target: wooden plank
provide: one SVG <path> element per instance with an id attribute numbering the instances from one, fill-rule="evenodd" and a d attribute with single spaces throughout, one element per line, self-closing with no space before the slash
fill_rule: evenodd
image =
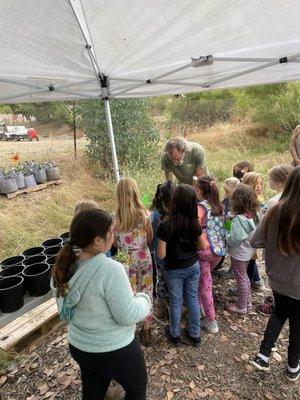
<path id="1" fill-rule="evenodd" d="M 36 186 L 31 187 L 19 190 L 13 193 L 6 194 L 5 196 L 9 199 L 11 199 L 23 194 L 27 194 L 45 189 L 46 188 L 49 186 L 57 185 L 61 184 L 63 180 L 61 179 L 53 181 L 48 181 L 42 184 L 39 184 Z"/>
<path id="2" fill-rule="evenodd" d="M 19 342 L 51 320 L 57 316 L 57 306 L 54 298 L 46 302 L 49 307 L 45 308 L 44 304 L 18 318 L 10 324 L 5 327 L 0 330 L 0 348 L 5 351 L 9 350 L 13 347 Z M 6 336 L 3 335 L 3 332 L 7 332 Z M 17 324 L 19 319 L 19 325 Z"/>
<path id="3" fill-rule="evenodd" d="M 9 335 L 22 325 L 29 321 L 31 319 L 37 316 L 42 313 L 50 307 L 56 304 L 55 298 L 51 298 L 27 312 L 22 315 L 6 325 L 0 329 L 0 344 L 1 342 L 1 338 Z"/>

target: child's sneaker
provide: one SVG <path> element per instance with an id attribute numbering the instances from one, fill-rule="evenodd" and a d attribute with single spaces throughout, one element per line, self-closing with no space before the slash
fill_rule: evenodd
<path id="1" fill-rule="evenodd" d="M 269 317 L 272 313 L 273 308 L 272 304 L 268 303 L 264 303 L 262 304 L 261 304 L 256 307 L 256 311 L 262 315 L 267 316 Z"/>
<path id="2" fill-rule="evenodd" d="M 256 367 L 258 369 L 262 371 L 269 371 L 270 369 L 269 363 L 265 361 L 260 357 L 258 355 L 251 360 L 250 359 L 250 363 Z"/>
<path id="3" fill-rule="evenodd" d="M 208 331 L 208 332 L 213 333 L 218 333 L 219 329 L 218 326 L 217 321 L 215 321 L 209 322 L 205 317 L 202 321 L 201 319 L 201 327 L 202 327 Z"/>
<path id="4" fill-rule="evenodd" d="M 248 310 L 247 307 L 243 309 L 240 309 L 236 304 L 232 303 L 228 303 L 226 308 L 227 308 L 228 311 L 232 313 L 239 314 L 247 314 Z"/>
<path id="5" fill-rule="evenodd" d="M 252 282 L 251 286 L 252 286 L 254 290 L 259 291 L 263 291 L 265 290 L 265 286 L 263 280 L 261 279 L 260 281 Z"/>
<path id="6" fill-rule="evenodd" d="M 293 382 L 297 381 L 300 375 L 300 365 L 297 372 L 290 372 L 288 368 L 287 368 L 285 373 L 286 377 L 289 381 Z"/>
<path id="7" fill-rule="evenodd" d="M 189 333 L 188 329 L 186 327 L 185 331 L 185 335 L 187 339 L 191 342 L 194 347 L 199 348 L 201 344 L 201 340 L 200 335 L 198 338 L 192 337 Z"/>
<path id="8" fill-rule="evenodd" d="M 168 341 L 172 343 L 174 347 L 176 347 L 180 346 L 181 343 L 180 336 L 175 337 L 171 335 L 170 330 L 170 325 L 167 325 L 165 329 L 165 333 L 168 340 Z"/>

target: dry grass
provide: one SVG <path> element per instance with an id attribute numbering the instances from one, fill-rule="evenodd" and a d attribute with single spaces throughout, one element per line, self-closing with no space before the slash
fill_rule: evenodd
<path id="1" fill-rule="evenodd" d="M 100 182 L 91 175 L 89 165 L 81 158 L 77 161 L 72 158 L 61 157 L 57 158 L 62 174 L 64 180 L 61 186 L 50 187 L 39 192 L 36 192 L 9 200 L 3 197 L 0 200 L 0 259 L 11 255 L 20 253 L 29 247 L 38 245 L 43 241 L 51 237 L 56 237 L 68 229 L 72 217 L 74 206 L 80 199 L 89 198 L 96 200 L 104 208 L 108 210 L 113 210 L 114 206 L 114 196 L 112 192 L 112 186 L 107 182 Z"/>
<path id="2" fill-rule="evenodd" d="M 100 181 L 93 177 L 98 167 L 88 165 L 83 158 L 83 145 L 79 149 L 80 154 L 77 161 L 73 159 L 73 152 L 62 147 L 58 144 L 55 148 L 57 152 L 52 154 L 54 158 L 60 165 L 64 181 L 62 186 L 54 187 L 10 200 L 0 197 L 0 259 L 9 256 L 18 254 L 28 247 L 38 245 L 45 239 L 56 236 L 67 230 L 72 217 L 73 209 L 76 202 L 83 198 L 90 198 L 99 202 L 100 206 L 108 211 L 112 211 L 115 205 L 114 184 L 110 181 Z M 270 138 L 266 130 L 247 122 L 235 124 L 230 123 L 215 125 L 201 132 L 189 132 L 188 139 L 201 143 L 206 149 L 209 167 L 211 172 L 222 190 L 222 182 L 232 174 L 232 168 L 235 163 L 243 159 L 247 159 L 254 163 L 255 169 L 267 178 L 267 173 L 270 167 L 283 162 L 290 162 L 290 157 L 288 151 L 288 138 Z M 125 171 L 136 179 L 139 185 L 142 195 L 146 195 L 151 199 L 158 183 L 164 179 L 160 167 L 159 158 L 156 153 L 152 158 L 147 171 Z M 265 192 L 266 198 L 274 194 L 268 188 L 267 179 L 265 179 Z M 33 143 L 23 143 L 27 146 Z"/>

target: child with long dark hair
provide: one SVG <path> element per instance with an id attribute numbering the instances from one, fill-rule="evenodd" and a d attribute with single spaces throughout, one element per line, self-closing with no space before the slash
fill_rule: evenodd
<path id="1" fill-rule="evenodd" d="M 290 174 L 279 202 L 271 208 L 250 238 L 251 245 L 256 248 L 265 248 L 265 260 L 266 270 L 275 300 L 275 305 L 265 331 L 258 355 L 250 362 L 260 370 L 269 370 L 269 356 L 285 323 L 288 319 L 290 329 L 288 351 L 288 363 L 286 371 L 286 378 L 290 381 L 298 381 L 300 374 L 300 293 L 300 206 L 300 166 L 297 166 Z"/>
<path id="2" fill-rule="evenodd" d="M 203 249 L 204 245 L 201 228 L 198 221 L 197 208 L 197 200 L 196 193 L 193 187 L 185 184 L 180 184 L 174 191 L 172 196 L 169 220 L 163 222 L 159 225 L 157 233 L 158 241 L 157 254 L 160 259 L 164 259 L 166 272 L 165 274 L 170 296 L 170 326 L 166 326 L 166 334 L 169 341 L 175 346 L 180 346 L 180 335 L 181 331 L 180 322 L 182 312 L 183 300 L 184 298 L 189 312 L 189 320 L 188 329 L 186 335 L 193 345 L 197 347 L 200 345 L 200 309 L 198 299 L 198 291 L 200 271 L 199 263 L 197 253 L 197 249 Z"/>
<path id="3" fill-rule="evenodd" d="M 167 316 L 167 300 L 168 292 L 165 277 L 165 272 L 164 261 L 159 259 L 157 255 L 157 230 L 160 223 L 168 219 L 172 193 L 173 193 L 175 186 L 171 181 L 167 181 L 167 182 L 157 185 L 157 189 L 151 206 L 151 221 L 153 233 L 153 243 L 154 263 L 156 271 L 156 286 L 155 290 L 156 296 L 154 313 L 158 321 L 165 320 Z"/>
<path id="4" fill-rule="evenodd" d="M 107 257 L 105 253 L 109 250 L 114 240 L 112 216 L 101 210 L 89 210 L 81 212 L 74 216 L 70 229 L 70 241 L 60 251 L 52 273 L 52 280 L 51 284 L 58 304 L 59 315 L 68 325 L 68 338 L 71 355 L 80 366 L 83 390 L 83 400 L 103 400 L 112 378 L 116 379 L 123 387 L 128 398 L 146 399 L 146 392 L 147 374 L 144 359 L 140 346 L 134 337 L 135 333 L 135 324 L 143 319 L 148 315 L 151 308 L 150 298 L 145 293 L 139 293 L 134 296 L 125 270 L 121 264 Z"/>
<path id="5" fill-rule="evenodd" d="M 237 286 L 237 293 L 238 297 L 236 303 L 229 303 L 227 306 L 228 311 L 238 314 L 245 314 L 252 308 L 251 299 L 251 286 L 247 271 L 249 260 L 252 258 L 255 251 L 250 245 L 249 240 L 249 235 L 255 228 L 255 221 L 258 208 L 258 203 L 253 189 L 249 186 L 241 183 L 237 187 L 234 192 L 231 200 L 232 202 L 232 210 L 234 214 L 230 228 L 227 232 L 228 253 L 230 254 L 231 262 L 231 267 L 235 277 Z"/>
<path id="6" fill-rule="evenodd" d="M 215 181 L 209 176 L 202 176 L 195 181 L 196 190 L 198 201 L 198 218 L 203 234 L 203 239 L 205 243 L 205 249 L 198 251 L 201 268 L 201 272 L 198 295 L 200 304 L 203 306 L 205 317 L 202 322 L 202 326 L 211 333 L 218 333 L 218 327 L 216 316 L 212 288 L 212 278 L 211 271 L 218 265 L 222 258 L 226 253 L 226 241 L 225 232 L 223 228 L 224 224 L 224 210 L 219 198 L 219 192 Z"/>

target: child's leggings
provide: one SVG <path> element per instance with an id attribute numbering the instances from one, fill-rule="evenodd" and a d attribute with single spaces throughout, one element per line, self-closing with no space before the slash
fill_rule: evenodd
<path id="1" fill-rule="evenodd" d="M 244 309 L 251 304 L 251 286 L 249 278 L 247 272 L 248 261 L 241 261 L 231 257 L 231 264 L 232 268 L 236 281 L 237 285 L 238 293 L 237 307 L 240 309 Z"/>
<path id="2" fill-rule="evenodd" d="M 212 322 L 216 319 L 214 303 L 213 295 L 212 290 L 212 277 L 211 272 L 221 260 L 221 257 L 214 254 L 209 248 L 208 250 L 199 250 L 198 253 L 200 264 L 201 273 L 200 278 L 198 294 L 199 304 L 203 307 L 206 318 L 208 322 Z"/>
<path id="3" fill-rule="evenodd" d="M 165 274 L 165 268 L 164 264 L 161 260 L 156 257 L 155 260 L 157 278 L 156 281 L 156 299 L 158 303 L 161 303 L 168 300 L 169 298 L 168 291 Z"/>
<path id="4" fill-rule="evenodd" d="M 153 285 L 152 270 L 152 266 L 151 262 L 140 262 L 129 266 L 129 280 L 131 284 L 132 289 L 134 293 L 143 292 L 147 294 L 150 298 L 152 304 L 153 300 Z M 152 310 L 144 320 L 151 321 L 152 319 Z"/>

